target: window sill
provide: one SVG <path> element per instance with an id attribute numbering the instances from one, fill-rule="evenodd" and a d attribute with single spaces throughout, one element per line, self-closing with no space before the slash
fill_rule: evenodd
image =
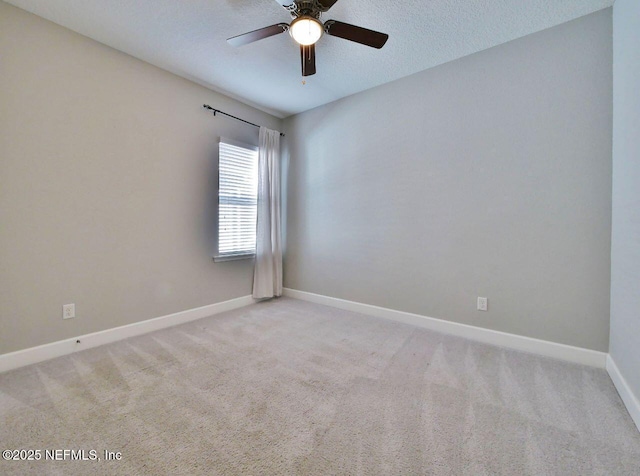
<path id="1" fill-rule="evenodd" d="M 249 259 L 253 259 L 255 256 L 254 252 L 250 254 L 235 255 L 221 256 L 214 256 L 213 259 L 214 262 L 222 262 L 240 260 Z"/>

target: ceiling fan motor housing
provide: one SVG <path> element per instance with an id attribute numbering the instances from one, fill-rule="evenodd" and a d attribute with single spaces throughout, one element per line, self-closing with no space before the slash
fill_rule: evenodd
<path id="1" fill-rule="evenodd" d="M 321 13 L 329 10 L 321 4 L 318 0 L 302 0 L 300 1 L 296 1 L 287 7 L 293 18 L 296 18 L 302 16 L 308 16 L 316 19 L 320 19 Z"/>

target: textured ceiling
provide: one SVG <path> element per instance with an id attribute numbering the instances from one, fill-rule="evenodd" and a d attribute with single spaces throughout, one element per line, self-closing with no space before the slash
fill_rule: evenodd
<path id="1" fill-rule="evenodd" d="M 227 45 L 226 38 L 269 25 L 290 21 L 290 15 L 274 0 L 6 0 L 10 3 L 126 53 L 281 117 L 304 111 L 340 98 L 585 15 L 613 5 L 613 0 L 340 0 L 322 17 L 323 21 L 334 19 L 387 33 L 391 36 L 384 49 L 378 50 L 334 37 L 324 36 L 316 46 L 317 74 L 302 80 L 298 47 L 286 33 L 237 48 Z"/>

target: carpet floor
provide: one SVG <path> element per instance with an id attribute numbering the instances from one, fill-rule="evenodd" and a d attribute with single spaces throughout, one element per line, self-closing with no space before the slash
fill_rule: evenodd
<path id="1" fill-rule="evenodd" d="M 0 474 L 131 475 L 194 474 L 217 475 L 640 475 L 640 436 L 605 371 L 495 347 L 402 324 L 287 298 L 282 298 L 0 374 L 0 449 L 41 450 L 40 461 L 0 461 Z M 104 450 L 121 453 L 121 459 L 105 460 Z M 75 450 L 66 454 L 54 450 Z"/>

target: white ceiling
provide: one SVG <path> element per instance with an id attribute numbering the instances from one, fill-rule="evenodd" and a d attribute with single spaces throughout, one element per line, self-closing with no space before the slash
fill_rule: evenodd
<path id="1" fill-rule="evenodd" d="M 276 23 L 289 22 L 292 17 L 274 0 L 5 0 L 10 3 L 126 53 L 281 117 L 304 111 L 340 98 L 585 15 L 612 5 L 614 0 L 339 0 L 321 20 L 334 19 L 390 34 L 384 49 L 378 50 L 334 37 L 324 36 L 316 46 L 317 75 L 302 79 L 298 46 L 286 33 L 237 48 L 227 45 L 226 38 Z"/>

